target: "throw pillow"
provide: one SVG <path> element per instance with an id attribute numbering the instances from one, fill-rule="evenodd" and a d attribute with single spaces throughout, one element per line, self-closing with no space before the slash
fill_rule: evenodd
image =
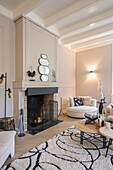
<path id="1" fill-rule="evenodd" d="M 83 104 L 82 99 L 80 98 L 74 98 L 75 107 L 76 106 L 82 106 Z"/>
<path id="2" fill-rule="evenodd" d="M 73 97 L 69 97 L 70 106 L 73 107 L 74 107 L 74 98 Z"/>
<path id="3" fill-rule="evenodd" d="M 87 97 L 83 98 L 83 105 L 87 106 L 91 106 L 92 105 L 91 102 L 91 97 Z"/>

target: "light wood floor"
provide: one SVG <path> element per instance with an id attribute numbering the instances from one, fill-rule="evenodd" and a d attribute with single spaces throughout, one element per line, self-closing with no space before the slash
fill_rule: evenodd
<path id="1" fill-rule="evenodd" d="M 5 163 L 5 165 L 8 164 L 17 158 L 21 156 L 25 153 L 29 151 L 31 149 L 39 145 L 45 141 L 60 133 L 65 130 L 69 127 L 73 125 L 74 125 L 75 121 L 77 121 L 81 119 L 77 119 L 71 118 L 65 115 L 66 116 L 63 115 L 59 116 L 59 120 L 63 120 L 64 121 L 60 123 L 39 133 L 35 135 L 26 134 L 24 137 L 18 137 L 18 135 L 16 135 L 15 142 L 16 142 L 15 151 L 15 155 L 12 159 L 10 158 L 9 157 Z"/>

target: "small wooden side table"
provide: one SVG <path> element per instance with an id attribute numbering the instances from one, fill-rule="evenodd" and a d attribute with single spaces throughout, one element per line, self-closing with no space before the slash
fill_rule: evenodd
<path id="1" fill-rule="evenodd" d="M 10 131 L 10 130 L 14 130 L 15 128 L 14 122 L 14 118 L 12 117 L 8 117 L 4 118 L 0 118 L 0 129 Z"/>
<path id="2" fill-rule="evenodd" d="M 104 126 L 105 127 L 101 127 L 99 130 L 100 133 L 104 136 L 109 138 L 109 141 L 106 152 L 105 157 L 107 157 L 108 149 L 109 149 L 109 145 L 113 144 L 112 143 L 113 137 L 113 129 L 109 128 L 107 128 Z"/>

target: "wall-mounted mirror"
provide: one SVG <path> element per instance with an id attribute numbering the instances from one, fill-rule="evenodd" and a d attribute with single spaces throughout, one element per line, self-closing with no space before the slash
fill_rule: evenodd
<path id="1" fill-rule="evenodd" d="M 44 75 L 42 74 L 46 75 L 49 75 L 49 68 L 45 66 L 41 66 L 43 65 L 39 66 L 39 70 L 40 74 Z"/>
<path id="2" fill-rule="evenodd" d="M 45 54 L 41 54 L 40 56 L 42 57 L 40 58 L 47 59 L 47 55 Z"/>
<path id="3" fill-rule="evenodd" d="M 46 82 L 48 81 L 48 76 L 50 71 L 49 68 L 49 62 L 47 58 L 47 56 L 48 55 L 44 54 L 39 55 L 42 57 L 39 59 L 39 62 L 40 66 L 38 67 L 39 73 L 42 75 L 40 77 L 41 81 Z"/>
<path id="4" fill-rule="evenodd" d="M 46 82 L 48 81 L 48 76 L 46 75 L 41 75 L 41 81 Z"/>
<path id="5" fill-rule="evenodd" d="M 49 61 L 46 59 L 40 58 L 39 61 L 40 65 L 47 66 L 49 65 Z"/>

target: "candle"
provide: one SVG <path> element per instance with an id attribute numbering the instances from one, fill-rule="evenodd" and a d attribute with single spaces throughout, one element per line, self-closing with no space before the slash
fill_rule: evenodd
<path id="1" fill-rule="evenodd" d="M 100 99 L 103 99 L 103 93 L 101 91 L 100 95 Z"/>

